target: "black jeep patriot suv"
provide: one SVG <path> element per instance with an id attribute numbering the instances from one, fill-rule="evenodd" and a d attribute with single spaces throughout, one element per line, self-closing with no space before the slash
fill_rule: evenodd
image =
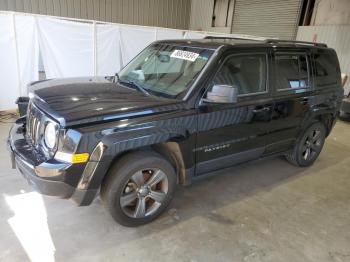
<path id="1" fill-rule="evenodd" d="M 8 144 L 14 164 L 31 184 L 40 192 L 47 195 L 74 200 L 80 206 L 89 205 L 98 193 L 115 220 L 125 226 L 136 226 L 150 222 L 165 210 L 173 195 L 176 184 L 189 184 L 193 180 L 213 171 L 247 161 L 273 155 L 284 155 L 292 164 L 304 167 L 311 165 L 319 155 L 325 141 L 335 123 L 343 95 L 339 64 L 335 51 L 322 44 L 265 39 L 261 40 L 254 39 L 212 38 L 200 40 L 176 40 L 155 42 L 145 49 L 114 77 L 98 78 L 50 80 L 32 83 L 27 115 L 17 120 L 9 135 Z"/>

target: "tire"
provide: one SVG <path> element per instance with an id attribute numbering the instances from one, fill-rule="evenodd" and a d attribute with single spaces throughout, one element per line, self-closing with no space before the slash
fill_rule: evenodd
<path id="1" fill-rule="evenodd" d="M 324 125 L 320 122 L 316 122 L 307 128 L 304 132 L 299 138 L 296 143 L 293 150 L 286 155 L 287 160 L 294 165 L 301 167 L 306 167 L 312 165 L 319 155 L 323 147 L 325 141 L 326 133 L 326 129 Z"/>
<path id="2" fill-rule="evenodd" d="M 176 174 L 172 165 L 158 153 L 151 151 L 138 151 L 127 155 L 115 164 L 107 173 L 107 178 L 104 182 L 101 189 L 101 198 L 104 204 L 116 222 L 124 226 L 133 227 L 142 225 L 151 222 L 165 210 L 172 199 L 176 184 Z"/>

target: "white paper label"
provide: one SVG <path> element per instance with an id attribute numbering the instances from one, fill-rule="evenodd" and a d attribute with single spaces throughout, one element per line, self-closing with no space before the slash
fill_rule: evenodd
<path id="1" fill-rule="evenodd" d="M 180 59 L 187 60 L 193 62 L 198 58 L 199 54 L 197 53 L 187 51 L 179 50 L 174 50 L 170 57 L 172 57 Z"/>

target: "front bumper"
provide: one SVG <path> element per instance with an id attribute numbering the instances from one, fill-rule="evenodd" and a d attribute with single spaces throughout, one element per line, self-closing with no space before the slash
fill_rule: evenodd
<path id="1" fill-rule="evenodd" d="M 71 199 L 78 205 L 89 205 L 95 197 L 97 190 L 79 190 L 74 186 L 80 177 L 84 168 L 84 166 L 80 164 L 72 164 L 60 162 L 53 159 L 48 160 L 38 151 L 29 145 L 24 137 L 22 125 L 14 124 L 10 131 L 8 141 L 7 143 L 13 164 L 33 187 L 37 191 L 42 194 L 59 198 L 67 199 Z"/>

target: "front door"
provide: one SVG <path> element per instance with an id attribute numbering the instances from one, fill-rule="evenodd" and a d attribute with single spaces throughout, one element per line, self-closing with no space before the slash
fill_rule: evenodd
<path id="1" fill-rule="evenodd" d="M 272 99 L 268 87 L 267 72 L 269 59 L 266 52 L 250 54 L 229 55 L 223 62 L 218 71 L 213 78 L 208 88 L 209 93 L 215 85 L 227 85 L 238 89 L 238 101 L 234 103 L 214 103 L 206 98 L 206 92 L 199 106 L 198 129 L 196 148 L 196 175 L 200 175 L 214 170 L 230 166 L 242 162 L 258 158 L 264 154 L 266 143 L 266 137 L 269 131 L 269 126 L 273 105 Z"/>

